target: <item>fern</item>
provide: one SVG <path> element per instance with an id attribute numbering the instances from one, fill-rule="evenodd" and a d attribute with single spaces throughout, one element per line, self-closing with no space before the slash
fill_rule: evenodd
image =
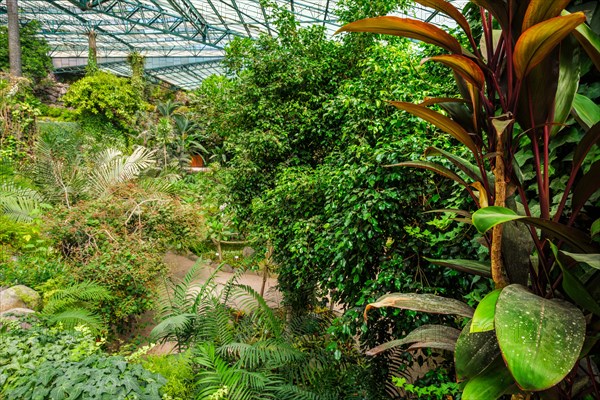
<path id="1" fill-rule="evenodd" d="M 9 218 L 17 222 L 30 222 L 33 218 L 43 200 L 43 198 L 40 193 L 32 189 L 19 187 L 12 182 L 0 183 L 0 212 Z"/>
<path id="2" fill-rule="evenodd" d="M 66 329 L 71 329 L 80 324 L 86 325 L 91 329 L 96 332 L 102 331 L 105 327 L 101 319 L 93 311 L 101 302 L 108 301 L 113 298 L 110 292 L 104 287 L 93 282 L 82 282 L 56 291 L 50 295 L 41 313 L 42 317 L 46 319 L 49 324 L 53 325 L 60 322 Z"/>

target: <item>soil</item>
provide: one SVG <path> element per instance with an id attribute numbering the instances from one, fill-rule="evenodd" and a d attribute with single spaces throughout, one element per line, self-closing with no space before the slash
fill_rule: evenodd
<path id="1" fill-rule="evenodd" d="M 169 269 L 169 277 L 176 282 L 182 280 L 190 269 L 198 262 L 203 261 L 195 261 L 187 257 L 170 252 L 164 255 L 163 260 Z M 130 332 L 127 336 L 122 338 L 123 341 L 130 342 L 133 340 L 145 342 L 149 341 L 150 333 L 156 324 L 154 311 L 149 311 L 142 315 Z M 276 290 L 277 281 L 275 277 L 270 277 L 266 280 L 264 297 L 267 303 L 272 307 L 276 308 L 280 306 L 282 299 L 281 293 Z M 261 272 L 256 272 L 248 271 L 239 276 L 238 283 L 252 287 L 256 292 L 260 293 L 263 277 Z M 219 265 L 215 263 L 205 262 L 204 263 L 193 286 L 199 286 L 206 282 L 206 281 Z M 167 342 L 154 347 L 149 354 L 165 354 L 173 352 L 174 348 L 174 343 Z M 219 271 L 215 279 L 218 284 L 223 285 L 237 274 L 234 272 Z"/>

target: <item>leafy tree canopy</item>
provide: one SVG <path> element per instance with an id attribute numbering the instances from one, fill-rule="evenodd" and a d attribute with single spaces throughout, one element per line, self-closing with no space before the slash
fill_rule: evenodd
<path id="1" fill-rule="evenodd" d="M 50 48 L 46 41 L 41 37 L 37 35 L 40 29 L 40 23 L 36 21 L 29 21 L 21 26 L 20 35 L 20 39 L 22 51 L 22 65 L 24 75 L 38 81 L 45 77 L 52 69 L 52 62 L 49 54 Z M 8 28 L 5 26 L 0 26 L 0 70 L 8 72 L 9 68 L 8 41 Z"/>

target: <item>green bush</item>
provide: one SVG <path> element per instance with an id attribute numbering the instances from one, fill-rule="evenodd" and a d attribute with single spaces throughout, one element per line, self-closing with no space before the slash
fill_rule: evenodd
<path id="1" fill-rule="evenodd" d="M 105 72 L 98 72 L 92 75 L 85 77 L 71 85 L 63 100 L 66 106 L 73 107 L 83 120 L 89 120 L 101 125 L 107 124 L 109 131 L 111 126 L 122 132 L 126 135 L 132 133 L 132 128 L 135 124 L 135 114 L 142 109 L 143 105 L 142 99 L 127 80 Z"/>
<path id="2" fill-rule="evenodd" d="M 191 352 L 181 353 L 183 354 L 171 355 L 151 355 L 142 361 L 142 366 L 149 371 L 159 374 L 167 379 L 167 383 L 163 386 L 161 391 L 168 400 L 185 400 L 193 398 L 194 390 L 194 372 L 192 366 Z"/>
<path id="3" fill-rule="evenodd" d="M 38 34 L 41 29 L 41 24 L 36 21 L 29 21 L 21 26 L 20 31 L 20 39 L 22 54 L 22 67 L 24 75 L 37 81 L 47 76 L 53 67 L 51 58 L 48 54 L 52 50 L 45 40 Z M 8 40 L 8 30 L 7 26 L 0 26 L 0 70 L 5 71 L 9 71 Z"/>

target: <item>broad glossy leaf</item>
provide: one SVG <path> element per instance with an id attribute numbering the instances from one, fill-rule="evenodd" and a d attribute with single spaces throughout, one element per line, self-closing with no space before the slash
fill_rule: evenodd
<path id="1" fill-rule="evenodd" d="M 411 38 L 439 46 L 453 53 L 462 54 L 462 48 L 459 42 L 453 37 L 441 29 L 431 24 L 413 19 L 390 16 L 381 16 L 383 17 L 368 18 L 353 22 L 345 25 L 336 31 L 336 34 L 342 32 L 367 32 L 392 35 Z"/>
<path id="2" fill-rule="evenodd" d="M 466 304 L 456 299 L 446 298 L 431 294 L 403 293 L 391 293 L 381 297 L 374 303 L 367 304 L 364 314 L 366 320 L 368 311 L 373 308 L 392 307 L 402 309 L 418 311 L 437 314 L 443 314 L 463 316 L 468 318 L 472 317 L 474 310 Z"/>
<path id="3" fill-rule="evenodd" d="M 475 181 L 483 182 L 482 181 L 480 169 L 477 166 L 472 164 L 468 161 L 449 152 L 438 148 L 433 146 L 429 146 L 425 151 L 424 155 L 427 156 L 437 155 L 445 157 L 449 161 L 461 170 L 468 176 Z"/>
<path id="4" fill-rule="evenodd" d="M 590 266 L 596 269 L 600 269 L 600 254 L 581 254 L 573 253 L 561 250 L 561 252 L 576 261 L 581 263 L 585 263 Z"/>
<path id="5" fill-rule="evenodd" d="M 600 121 L 600 107 L 588 98 L 580 94 L 576 94 L 573 103 L 573 108 L 577 114 L 577 115 L 586 126 L 586 128 L 589 128 L 596 124 Z"/>
<path id="6" fill-rule="evenodd" d="M 563 240 L 570 244 L 571 246 L 584 252 L 593 252 L 597 249 L 591 242 L 591 238 L 577 229 L 548 220 L 517 215 L 514 211 L 503 207 L 491 206 L 476 211 L 472 216 L 473 225 L 477 228 L 479 232 L 483 233 L 495 226 L 510 221 L 519 221 L 533 225 L 541 229 L 549 236 L 559 240 Z"/>
<path id="7" fill-rule="evenodd" d="M 584 342 L 586 325 L 584 316 L 579 309 L 567 302 L 553 299 L 551 300 L 540 297 L 530 292 L 522 285 L 509 285 L 503 289 L 497 301 L 495 321 L 496 336 L 504 359 L 513 377 L 521 389 L 528 391 L 541 391 L 556 385 L 570 372 L 578 358 Z"/>
<path id="8" fill-rule="evenodd" d="M 493 363 L 495 359 L 500 358 L 500 352 L 494 332 L 470 333 L 471 322 L 469 322 L 462 331 L 456 343 L 455 350 L 455 367 L 458 381 L 472 378 L 480 374 Z"/>
<path id="9" fill-rule="evenodd" d="M 439 62 L 451 68 L 464 79 L 476 87 L 480 90 L 484 88 L 485 84 L 485 76 L 483 72 L 475 62 L 468 58 L 461 55 L 453 54 L 451 55 L 444 55 L 429 57 L 422 60 L 421 63 L 429 61 L 434 61 Z"/>
<path id="10" fill-rule="evenodd" d="M 500 357 L 494 360 L 493 366 L 492 364 L 482 373 L 469 380 L 463 390 L 461 399 L 466 400 L 495 400 L 512 391 L 515 387 L 514 380 L 506 366 Z"/>
<path id="11" fill-rule="evenodd" d="M 430 170 L 437 173 L 442 176 L 446 177 L 455 181 L 468 188 L 468 184 L 459 176 L 447 168 L 438 164 L 430 162 L 420 161 L 412 161 L 410 162 L 404 162 L 396 164 L 391 165 L 387 165 L 384 167 L 396 167 L 401 166 L 418 168 Z"/>
<path id="12" fill-rule="evenodd" d="M 599 140 L 600 142 L 600 123 L 597 123 L 588 130 L 582 139 L 577 146 L 575 150 L 573 158 L 573 162 L 574 170 L 577 171 L 583 162 L 588 153 Z"/>
<path id="13" fill-rule="evenodd" d="M 467 147 L 475 154 L 477 154 L 477 147 L 468 133 L 462 126 L 449 118 L 435 111 L 433 111 L 425 107 L 411 103 L 392 101 L 391 104 L 400 109 L 404 110 L 425 120 L 431 123 L 443 131 L 449 134 Z"/>
<path id="14" fill-rule="evenodd" d="M 583 207 L 589 198 L 600 189 L 600 159 L 592 164 L 589 170 L 578 182 L 573 191 L 572 206 L 573 210 L 578 210 Z"/>
<path id="15" fill-rule="evenodd" d="M 522 30 L 524 31 L 538 23 L 539 23 L 545 20 L 559 16 L 565 7 L 569 4 L 571 0 L 531 0 L 527 9 L 523 22 Z"/>
<path id="16" fill-rule="evenodd" d="M 513 57 L 515 71 L 518 78 L 523 79 L 534 67 L 545 59 L 555 47 L 560 42 L 579 25 L 585 22 L 585 15 L 580 12 L 564 16 L 560 16 L 538 23 L 522 33 L 515 46 Z"/>
<path id="17" fill-rule="evenodd" d="M 412 343 L 422 343 L 426 342 L 433 343 L 443 343 L 446 345 L 442 348 L 445 349 L 450 345 L 452 352 L 457 339 L 460 334 L 459 330 L 451 327 L 440 325 L 424 325 L 410 332 L 405 338 L 397 340 L 390 341 L 369 350 L 365 354 L 369 356 L 374 356 L 392 348 Z"/>
<path id="18" fill-rule="evenodd" d="M 445 0 L 415 0 L 415 2 L 420 4 L 426 7 L 432 8 L 452 18 L 463 30 L 469 38 L 472 35 L 469 23 L 460 11 L 450 3 Z"/>
<path id="19" fill-rule="evenodd" d="M 551 130 L 552 136 L 560 131 L 570 114 L 572 108 L 575 95 L 579 86 L 580 72 L 580 64 L 579 49 L 575 41 L 571 36 L 565 39 L 565 45 L 561 46 L 559 60 L 559 71 L 558 84 L 554 101 L 554 125 Z"/>
<path id="20" fill-rule="evenodd" d="M 480 302 L 475 311 L 471 324 L 470 333 L 483 332 L 494 330 L 494 320 L 496 303 L 502 289 L 496 289 L 485 296 Z"/>
<path id="21" fill-rule="evenodd" d="M 454 260 L 438 259 L 432 259 L 425 257 L 423 258 L 434 264 L 448 267 L 455 270 L 485 277 L 491 278 L 490 267 L 489 262 L 482 262 L 471 260 L 466 260 L 458 259 Z"/>

